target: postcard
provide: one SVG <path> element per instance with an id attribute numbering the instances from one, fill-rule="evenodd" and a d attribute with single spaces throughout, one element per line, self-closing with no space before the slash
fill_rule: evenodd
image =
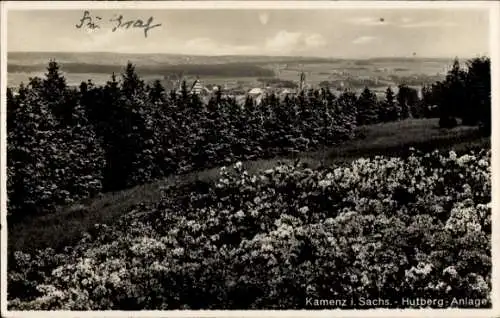
<path id="1" fill-rule="evenodd" d="M 494 104 L 498 105 L 498 76 L 499 4 L 495 2 L 229 1 L 6 2 L 2 2 L 1 206 L 2 218 L 2 316 L 10 317 L 41 316 L 233 316 L 437 316 L 492 317 L 499 313 L 495 256 L 494 185 Z"/>

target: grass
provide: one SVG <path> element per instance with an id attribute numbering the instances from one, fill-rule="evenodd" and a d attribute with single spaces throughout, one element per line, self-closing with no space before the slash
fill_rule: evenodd
<path id="1" fill-rule="evenodd" d="M 113 193 L 107 193 L 73 206 L 63 208 L 53 213 L 26 219 L 21 222 L 8 224 L 8 244 L 10 253 L 17 250 L 32 251 L 42 248 L 50 247 L 58 250 L 66 246 L 75 244 L 80 238 L 82 234 L 97 223 L 110 224 L 122 214 L 127 212 L 135 205 L 142 202 L 153 202 L 160 199 L 163 186 L 172 185 L 180 186 L 198 181 L 205 182 L 210 182 L 218 178 L 219 168 L 214 168 L 203 171 L 179 176 L 172 176 L 162 180 Z M 463 153 L 474 149 L 490 148 L 490 137 L 481 137 L 475 127 L 460 126 L 453 129 L 439 129 L 437 119 L 412 119 L 404 121 L 359 127 L 357 131 L 358 138 L 334 148 L 328 148 L 318 151 L 300 154 L 292 157 L 250 161 L 244 163 L 244 166 L 250 173 L 275 167 L 279 162 L 290 163 L 298 159 L 312 167 L 322 165 L 347 163 L 357 158 L 377 155 L 404 156 L 409 153 L 409 148 L 412 147 L 426 151 L 431 151 L 435 149 L 446 151 L 453 149 L 458 153 Z"/>

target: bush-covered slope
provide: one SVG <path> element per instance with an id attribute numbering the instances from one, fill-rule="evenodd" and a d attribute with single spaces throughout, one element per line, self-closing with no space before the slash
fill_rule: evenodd
<path id="1" fill-rule="evenodd" d="M 238 162 L 233 169 L 222 169 L 217 183 L 192 183 L 184 187 L 166 187 L 161 201 L 137 205 L 112 226 L 97 225 L 75 246 L 59 254 L 48 248 L 31 254 L 12 251 L 9 263 L 9 305 L 11 309 L 109 309 L 244 308 L 307 308 L 307 298 L 349 299 L 359 308 L 361 298 L 388 299 L 387 307 L 400 307 L 402 297 L 444 298 L 446 307 L 456 305 L 455 299 L 467 297 L 488 300 L 491 289 L 491 181 L 490 150 L 483 150 L 458 157 L 455 153 L 414 153 L 405 159 L 382 157 L 359 159 L 348 165 L 314 170 L 300 166 L 283 165 L 255 174 L 248 174 Z"/>

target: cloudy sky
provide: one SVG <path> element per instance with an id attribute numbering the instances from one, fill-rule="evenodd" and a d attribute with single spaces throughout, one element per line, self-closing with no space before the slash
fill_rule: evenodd
<path id="1" fill-rule="evenodd" d="M 487 10 L 473 10 L 469 9 L 391 9 L 365 10 L 339 9 L 317 10 L 184 10 L 91 10 L 90 14 L 101 28 L 91 31 L 85 28 L 79 29 L 75 27 L 83 16 L 83 10 L 25 11 L 9 11 L 8 16 L 8 51 L 73 51 L 143 53 L 174 53 L 204 55 L 290 55 L 332 57 L 402 57 L 415 55 L 426 57 L 470 57 L 489 53 L 489 15 Z M 153 16 L 152 24 L 162 24 L 150 30 L 146 39 L 142 28 L 112 31 L 116 23 L 108 21 L 118 14 L 123 14 L 123 20 L 140 19 L 146 21 Z M 95 20 L 97 15 L 101 20 Z"/>

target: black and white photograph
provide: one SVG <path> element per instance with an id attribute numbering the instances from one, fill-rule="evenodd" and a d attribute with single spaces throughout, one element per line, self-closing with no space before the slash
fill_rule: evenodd
<path id="1" fill-rule="evenodd" d="M 245 313 L 276 310 L 299 311 L 302 315 L 349 312 L 365 315 L 382 308 L 390 317 L 404 310 L 469 310 L 469 317 L 481 312 L 494 316 L 495 285 L 492 219 L 492 137 L 494 130 L 492 104 L 498 103 L 498 78 L 499 2 L 345 2 L 311 2 L 179 1 L 16 2 L 2 2 L 2 102 L 1 107 L 2 289 L 2 316 L 29 311 L 157 311 L 167 317 L 170 310 L 200 315 L 209 311 Z"/>

